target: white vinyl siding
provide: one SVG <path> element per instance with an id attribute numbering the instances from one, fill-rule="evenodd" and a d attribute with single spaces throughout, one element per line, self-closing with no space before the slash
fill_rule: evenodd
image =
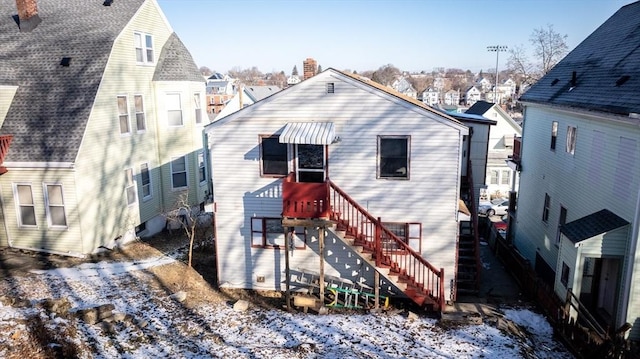
<path id="1" fill-rule="evenodd" d="M 274 263 L 284 263 L 284 253 L 264 255 L 261 248 L 252 248 L 248 254 L 245 246 L 251 243 L 251 217 L 279 218 L 282 212 L 281 179 L 257 176 L 261 163 L 260 147 L 257 140 L 259 135 L 278 134 L 288 123 L 321 116 L 322 120 L 334 122 L 337 135 L 341 140 L 328 146 L 328 175 L 334 183 L 374 216 L 381 216 L 384 222 L 399 222 L 422 223 L 421 248 L 425 259 L 438 268 L 445 268 L 447 297 L 450 292 L 450 284 L 455 272 L 455 247 L 458 225 L 456 218 L 461 168 L 461 145 L 465 127 L 428 111 L 419 110 L 392 96 L 381 95 L 370 87 L 332 76 L 331 71 L 326 71 L 309 80 L 305 86 L 279 93 L 251 106 L 252 111 L 235 113 L 205 129 L 213 146 L 210 162 L 217 207 L 216 222 L 218 250 L 224 251 L 226 258 L 243 258 L 243 260 L 223 260 L 219 263 L 221 286 L 233 286 L 282 288 L 283 282 L 275 277 L 263 283 L 255 283 L 255 275 L 260 274 L 274 274 Z M 405 137 L 411 136 L 410 178 L 399 181 L 377 181 L 378 163 L 378 139 L 379 135 Z M 333 264 L 326 271 L 337 271 L 356 257 L 336 241 L 329 259 Z M 319 262 L 315 251 L 294 252 L 291 268 L 314 266 Z M 317 234 L 308 234 L 308 247 L 317 246 Z M 334 94 L 326 94 L 326 80 L 334 83 Z M 415 199 L 413 206 L 407 206 L 405 199 Z M 357 279 L 358 273 L 353 275 L 350 270 L 348 279 Z M 433 207 L 428 203 L 443 203 Z M 334 243 L 327 239 L 327 246 Z M 232 167 L 233 175 L 227 175 Z M 289 158 L 290 169 L 293 161 Z"/>
<path id="2" fill-rule="evenodd" d="M 50 184 L 44 183 L 44 195 L 46 214 L 49 227 L 54 228 L 67 228 L 67 222 L 65 204 L 64 205 L 63 186 L 60 184 Z"/>
<path id="3" fill-rule="evenodd" d="M 20 227 L 37 227 L 35 204 L 32 188 L 31 184 L 14 184 L 14 197 L 16 198 L 16 202 L 18 223 Z"/>

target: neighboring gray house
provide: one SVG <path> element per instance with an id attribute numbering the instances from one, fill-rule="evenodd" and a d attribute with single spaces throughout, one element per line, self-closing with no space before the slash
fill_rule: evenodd
<path id="1" fill-rule="evenodd" d="M 601 324 L 614 330 L 626 323 L 631 324 L 630 338 L 640 341 L 640 253 L 638 244 L 640 224 L 640 65 L 640 1 L 621 8 L 573 50 L 520 98 L 525 108 L 522 144 L 521 178 L 516 217 L 514 245 L 521 254 L 530 261 L 539 276 L 552 286 L 563 301 L 569 288 Z"/>
<path id="2" fill-rule="evenodd" d="M 277 86 L 240 86 L 241 90 L 236 93 L 230 100 L 228 100 L 224 107 L 215 117 L 216 120 L 224 117 L 241 109 L 251 105 L 282 90 Z"/>
<path id="3" fill-rule="evenodd" d="M 394 82 L 391 87 L 395 90 L 402 94 L 411 98 L 416 99 L 417 97 L 417 91 L 413 86 L 405 77 L 401 77 L 395 81 Z"/>
<path id="4" fill-rule="evenodd" d="M 193 204 L 204 202 L 206 188 L 202 154 L 202 134 L 205 91 L 204 80 L 187 49 L 174 32 L 155 0 L 116 1 L 107 6 L 101 1 L 57 0 L 0 0 L 0 134 L 14 136 L 3 163 L 7 171 L 0 178 L 0 245 L 61 254 L 80 256 L 158 232 L 165 227 L 165 216 L 183 195 Z M 12 17 L 18 12 L 20 27 Z"/>

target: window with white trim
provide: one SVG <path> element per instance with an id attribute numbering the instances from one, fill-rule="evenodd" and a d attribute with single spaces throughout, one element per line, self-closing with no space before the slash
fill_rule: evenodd
<path id="1" fill-rule="evenodd" d="M 181 157 L 173 158 L 171 162 L 172 186 L 173 189 L 177 189 L 186 188 L 188 185 L 187 177 L 186 156 Z"/>
<path id="2" fill-rule="evenodd" d="M 18 222 L 20 227 L 35 227 L 37 226 L 35 210 L 35 204 L 34 202 L 32 188 L 30 184 L 14 184 L 14 195 L 17 201 L 18 211 Z"/>
<path id="3" fill-rule="evenodd" d="M 133 205 L 137 201 L 137 197 L 136 192 L 135 183 L 133 175 L 133 169 L 128 167 L 125 171 L 125 190 L 127 201 L 127 205 Z"/>
<path id="4" fill-rule="evenodd" d="M 577 135 L 577 131 L 576 127 L 571 126 L 567 126 L 567 131 L 566 152 L 571 154 L 572 156 L 575 152 L 576 141 Z"/>
<path id="5" fill-rule="evenodd" d="M 205 167 L 204 154 L 203 152 L 199 152 L 197 156 L 198 162 L 198 175 L 199 183 L 201 183 L 201 184 L 206 182 L 206 174 Z"/>
<path id="6" fill-rule="evenodd" d="M 135 95 L 134 98 L 135 112 L 136 124 L 137 132 L 142 132 L 146 130 L 146 124 L 144 108 L 144 103 L 142 95 Z"/>
<path id="7" fill-rule="evenodd" d="M 63 196 L 63 189 L 61 184 L 45 184 L 44 187 L 45 192 L 44 195 L 47 220 L 50 227 L 66 228 L 67 226 L 66 214 Z"/>
<path id="8" fill-rule="evenodd" d="M 501 173 L 501 184 L 504 185 L 509 185 L 510 183 L 510 170 L 502 170 Z"/>
<path id="9" fill-rule="evenodd" d="M 141 187 L 143 196 L 143 200 L 147 200 L 152 198 L 152 192 L 151 179 L 149 169 L 149 163 L 143 163 L 140 167 L 140 175 Z"/>
<path id="10" fill-rule="evenodd" d="M 198 124 L 202 123 L 202 122 L 201 99 L 200 94 L 201 93 L 194 93 L 194 98 L 195 118 L 195 123 Z"/>
<path id="11" fill-rule="evenodd" d="M 285 236 L 281 218 L 274 218 L 252 217 L 251 220 L 251 231 L 252 235 L 251 240 L 251 247 L 258 248 L 284 248 L 285 242 Z M 306 232 L 304 227 L 294 227 L 291 238 L 291 245 L 297 249 L 305 249 L 306 245 Z"/>
<path id="12" fill-rule="evenodd" d="M 499 174 L 498 170 L 490 170 L 490 179 L 489 184 L 496 185 L 497 185 L 499 180 L 498 181 Z"/>
<path id="13" fill-rule="evenodd" d="M 129 134 L 130 132 L 129 114 L 128 109 L 128 103 L 127 96 L 117 96 L 117 102 L 119 118 L 119 126 L 121 134 Z"/>
<path id="14" fill-rule="evenodd" d="M 553 151 L 555 151 L 557 138 L 558 130 L 558 123 L 557 121 L 553 121 L 552 124 L 551 134 L 551 138 L 550 149 Z"/>
<path id="15" fill-rule="evenodd" d="M 543 223 L 544 222 L 548 222 L 550 210 L 550 196 L 546 193 L 545 192 L 544 203 L 542 218 Z"/>
<path id="16" fill-rule="evenodd" d="M 182 126 L 183 124 L 181 105 L 181 99 L 179 93 L 169 93 L 165 95 L 166 99 L 166 104 L 168 119 L 168 126 Z"/>
<path id="17" fill-rule="evenodd" d="M 134 43 L 136 55 L 136 62 L 140 64 L 154 64 L 154 59 L 153 40 L 152 35 L 138 32 L 134 32 Z"/>
<path id="18" fill-rule="evenodd" d="M 378 178 L 389 179 L 409 179 L 409 164 L 410 142 L 410 136 L 378 136 Z"/>

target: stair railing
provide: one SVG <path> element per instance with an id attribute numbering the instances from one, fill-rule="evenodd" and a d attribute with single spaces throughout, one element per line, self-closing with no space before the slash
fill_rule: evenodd
<path id="1" fill-rule="evenodd" d="M 380 219 L 374 217 L 369 213 L 334 183 L 327 178 L 329 185 L 331 208 L 331 219 L 344 227 L 347 233 L 353 236 L 357 244 L 375 252 L 375 262 L 377 267 L 386 266 L 399 273 L 414 286 L 421 290 L 436 302 L 440 311 L 444 306 L 444 268 L 437 269 L 406 243 L 383 225 Z"/>

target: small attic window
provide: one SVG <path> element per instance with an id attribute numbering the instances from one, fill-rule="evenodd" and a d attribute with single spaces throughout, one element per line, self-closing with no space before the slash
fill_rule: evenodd
<path id="1" fill-rule="evenodd" d="M 335 93 L 335 84 L 332 82 L 326 84 L 326 92 L 327 94 L 331 94 Z"/>
<path id="2" fill-rule="evenodd" d="M 69 67 L 70 65 L 71 57 L 63 57 L 60 63 L 61 66 L 65 67 Z"/>
<path id="3" fill-rule="evenodd" d="M 630 76 L 628 75 L 622 75 L 616 82 L 616 87 L 618 87 L 622 85 L 627 82 L 630 78 Z"/>
<path id="4" fill-rule="evenodd" d="M 560 80 L 556 78 L 551 82 L 551 86 L 552 86 L 556 85 L 559 81 Z"/>

